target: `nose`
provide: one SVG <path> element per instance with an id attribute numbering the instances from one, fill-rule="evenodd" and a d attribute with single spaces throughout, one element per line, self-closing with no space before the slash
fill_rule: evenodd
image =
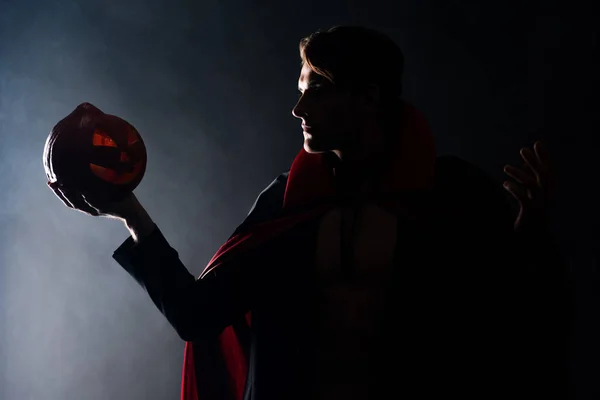
<path id="1" fill-rule="evenodd" d="M 304 106 L 303 97 L 302 95 L 292 110 L 292 115 L 297 118 L 301 119 L 306 116 L 306 112 Z"/>

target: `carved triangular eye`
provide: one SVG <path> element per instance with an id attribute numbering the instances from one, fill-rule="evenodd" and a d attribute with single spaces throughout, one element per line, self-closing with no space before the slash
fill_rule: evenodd
<path id="1" fill-rule="evenodd" d="M 95 130 L 93 136 L 93 145 L 95 146 L 114 147 L 118 147 L 117 145 L 112 138 L 111 138 L 105 133 L 99 130 Z"/>

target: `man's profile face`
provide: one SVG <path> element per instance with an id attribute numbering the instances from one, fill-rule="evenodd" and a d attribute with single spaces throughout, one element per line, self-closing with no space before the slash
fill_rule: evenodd
<path id="1" fill-rule="evenodd" d="M 327 79 L 311 70 L 308 66 L 303 65 L 298 83 L 298 89 L 301 93 L 300 98 L 292 111 L 293 115 L 302 120 L 302 124 L 304 139 L 304 149 L 309 153 L 318 153 L 343 150 L 356 133 L 360 124 L 361 113 L 356 97 L 343 90 L 338 89 Z"/>

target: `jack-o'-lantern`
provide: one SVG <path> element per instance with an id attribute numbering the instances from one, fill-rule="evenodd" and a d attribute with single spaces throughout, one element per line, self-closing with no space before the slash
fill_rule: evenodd
<path id="1" fill-rule="evenodd" d="M 147 162 L 145 146 L 141 137 L 135 128 L 126 121 L 116 116 L 104 113 L 90 103 L 82 103 L 74 111 L 55 125 L 46 141 L 43 154 L 43 162 L 48 181 L 57 183 L 81 192 L 116 200 L 132 192 L 143 178 Z"/>

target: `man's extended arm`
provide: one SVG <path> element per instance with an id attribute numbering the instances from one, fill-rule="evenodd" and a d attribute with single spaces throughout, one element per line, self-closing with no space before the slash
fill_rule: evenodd
<path id="1" fill-rule="evenodd" d="M 251 306 L 251 298 L 254 274 L 249 272 L 257 266 L 253 263 L 249 262 L 242 265 L 231 263 L 223 266 L 218 273 L 211 273 L 203 279 L 196 279 L 185 267 L 180 260 L 177 251 L 170 246 L 158 227 L 136 244 L 131 236 L 114 252 L 113 257 L 147 292 L 155 305 L 167 319 L 183 340 L 190 341 L 219 334 L 223 329 L 245 313 Z"/>
<path id="2" fill-rule="evenodd" d="M 252 307 L 252 296 L 261 280 L 257 271 L 263 265 L 257 254 L 250 251 L 241 259 L 229 261 L 201 279 L 196 279 L 180 261 L 177 251 L 171 247 L 159 229 L 140 205 L 139 211 L 127 213 L 128 217 L 123 220 L 132 234 L 114 253 L 113 257 L 148 293 L 155 305 L 165 316 L 183 340 L 189 341 L 218 334 L 223 329 L 245 314 Z M 245 220 L 236 230 L 234 234 L 249 227 L 253 224 L 276 217 L 281 208 L 287 175 L 283 173 L 271 183 L 258 197 Z"/>

